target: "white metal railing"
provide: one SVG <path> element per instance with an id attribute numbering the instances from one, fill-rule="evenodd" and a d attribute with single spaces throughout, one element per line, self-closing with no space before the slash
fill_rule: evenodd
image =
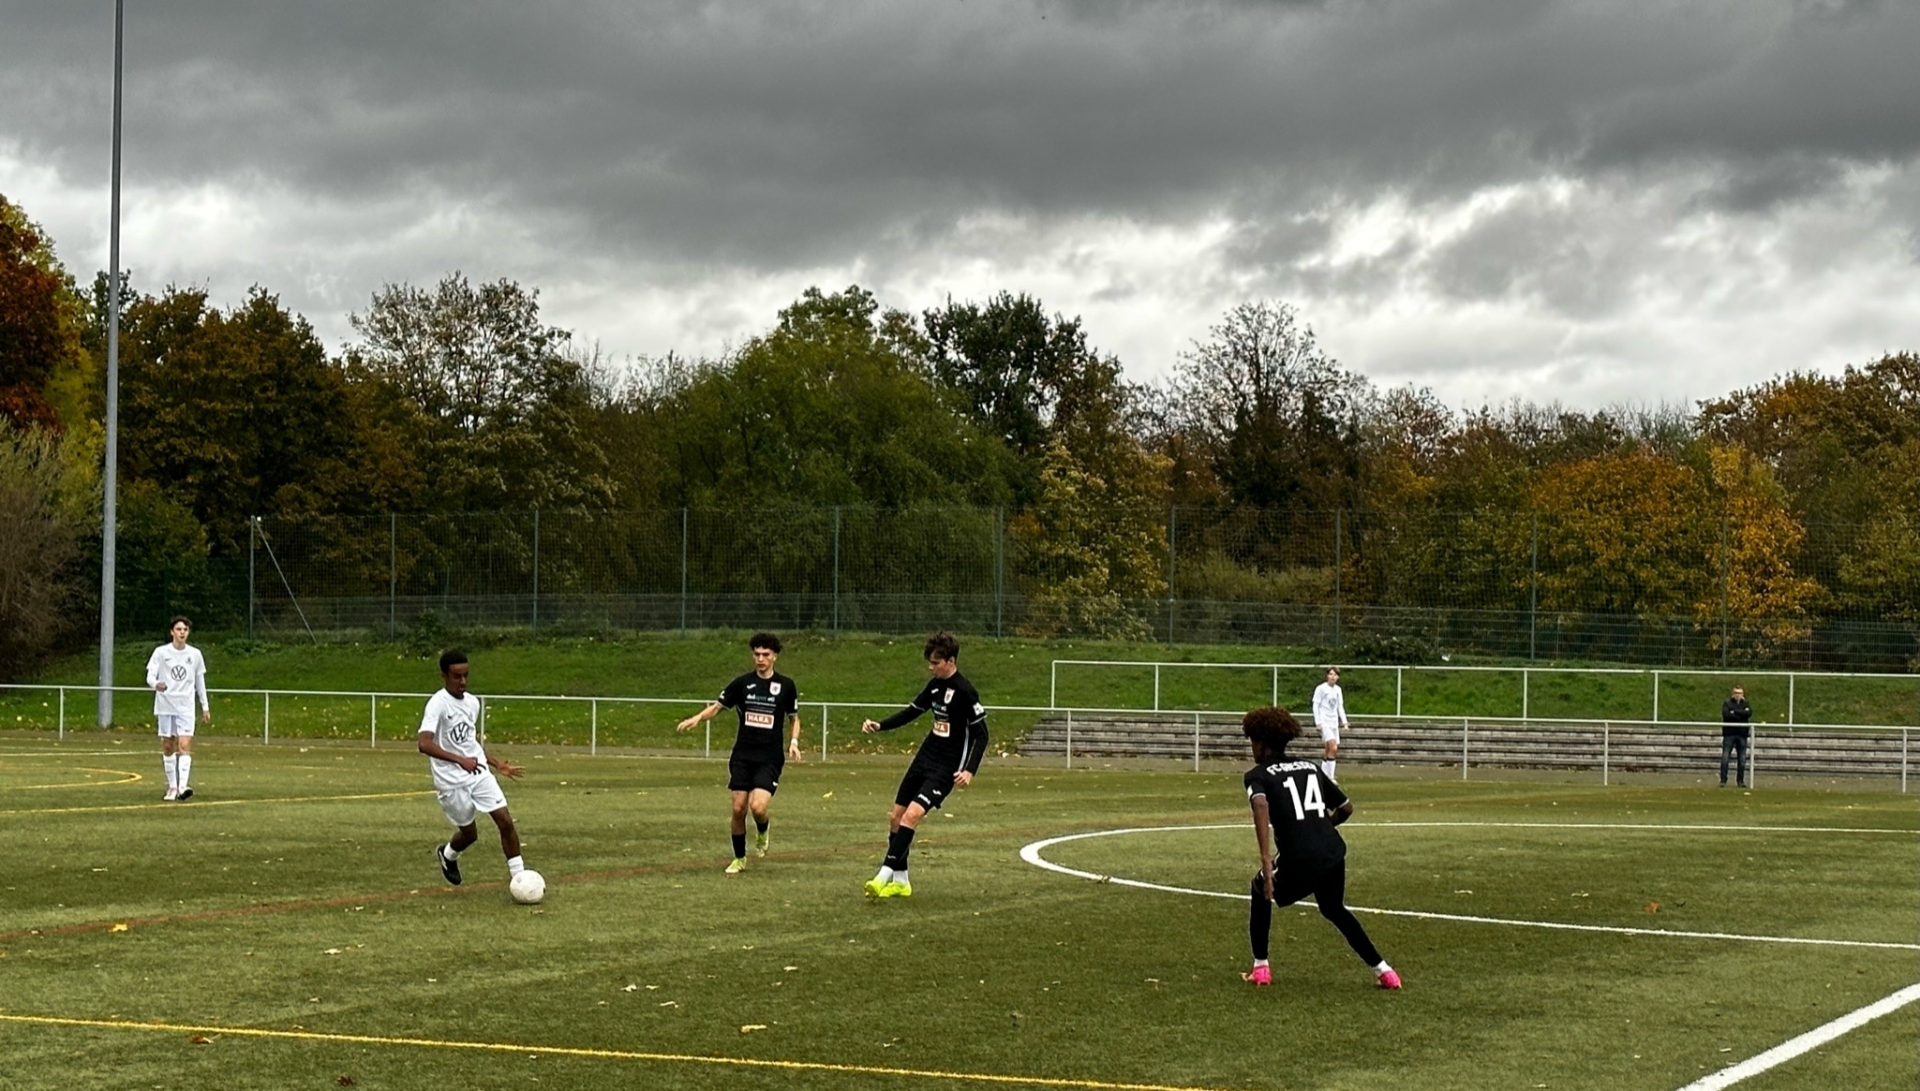
<path id="1" fill-rule="evenodd" d="M 1466 780 L 1471 762 L 1471 725 L 1599 728 L 1601 732 L 1602 783 L 1609 781 L 1612 727 L 1670 728 L 1720 728 L 1720 721 L 1613 719 L 1482 715 L 1471 716 L 1368 713 L 1364 719 L 1432 724 L 1461 722 L 1461 777 Z M 1064 714 L 1066 731 L 1065 764 L 1073 767 L 1073 716 L 1154 715 L 1192 720 L 1192 767 L 1201 770 L 1204 721 L 1237 719 L 1240 712 L 1214 709 L 1153 709 L 1089 706 L 986 705 L 988 712 Z M 367 698 L 369 748 L 377 747 L 380 698 L 424 702 L 428 697 L 416 691 L 359 691 L 240 688 L 209 688 L 209 696 L 256 696 L 262 699 L 261 744 L 271 745 L 272 698 Z M 589 708 L 589 754 L 598 754 L 599 705 L 668 705 L 704 707 L 711 697 L 648 697 L 512 694 L 474 695 L 480 702 L 479 734 L 484 738 L 487 706 L 511 701 L 584 704 Z M 1889 735 L 1900 733 L 1900 792 L 1908 791 L 1911 726 L 1805 723 L 1791 725 L 1754 724 L 1747 756 L 1751 778 L 1757 769 L 1758 742 L 1763 727 Z M 832 710 L 899 709 L 899 702 L 802 701 L 800 707 L 820 710 L 820 757 L 827 761 Z M 64 741 L 67 691 L 93 694 L 103 688 L 96 685 L 0 683 L 0 691 L 57 691 L 57 736 Z M 712 757 L 712 719 L 704 722 L 702 756 Z M 151 693 L 145 686 L 114 686 L 114 692 Z"/>
<path id="2" fill-rule="evenodd" d="M 1344 673 L 1390 671 L 1395 673 L 1395 716 L 1402 715 L 1406 672 L 1519 674 L 1521 683 L 1521 719 L 1529 718 L 1532 675 L 1539 674 L 1602 675 L 1638 675 L 1651 677 L 1651 723 L 1682 723 L 1688 721 L 1662 720 L 1659 713 L 1661 680 L 1663 676 L 1704 676 L 1747 679 L 1784 678 L 1787 682 L 1786 725 L 1803 726 L 1796 721 L 1796 691 L 1798 678 L 1908 680 L 1920 687 L 1920 675 L 1862 672 L 1831 672 L 1682 668 L 1603 668 L 1520 666 L 1357 664 L 1339 667 Z M 1050 662 L 1049 705 L 1058 707 L 1059 667 L 1153 668 L 1153 710 L 1160 712 L 1162 669 L 1228 669 L 1268 671 L 1271 679 L 1271 702 L 1279 704 L 1279 677 L 1281 670 L 1326 670 L 1332 663 L 1260 663 L 1136 661 L 1057 659 Z"/>

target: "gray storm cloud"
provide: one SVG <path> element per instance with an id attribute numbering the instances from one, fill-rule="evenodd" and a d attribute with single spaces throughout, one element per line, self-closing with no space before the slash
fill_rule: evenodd
<path id="1" fill-rule="evenodd" d="M 128 6 L 128 221 L 167 213 L 210 237 L 178 245 L 214 269 L 145 261 L 198 282 L 248 274 L 322 310 L 354 306 L 380 284 L 453 266 L 532 277 L 604 336 L 670 339 L 618 348 L 661 353 L 679 332 L 712 347 L 712 320 L 692 320 L 689 300 L 725 293 L 774 303 L 803 277 L 874 275 L 921 294 L 1045 286 L 1048 305 L 1096 317 L 1105 307 L 1156 307 L 1179 334 L 1107 345 L 1152 371 L 1241 293 L 1280 294 L 1343 323 L 1377 322 L 1376 309 L 1437 307 L 1436 330 L 1461 324 L 1460 307 L 1510 311 L 1516 368 L 1615 320 L 1701 320 L 1670 302 L 1667 286 L 1713 280 L 1715 260 L 1752 260 L 1763 239 L 1786 284 L 1756 285 L 1755 314 L 1773 314 L 1801 271 L 1828 326 L 1828 255 L 1800 271 L 1791 255 L 1834 233 L 1868 288 L 1912 273 L 1915 208 L 1895 197 L 1911 190 L 1920 149 L 1919 5 L 1908 3 L 1289 3 L 331 4 L 181 0 Z M 102 185 L 110 13 L 52 0 L 4 0 L 0 66 L 0 165 L 35 178 L 35 192 Z M 1444 385 L 1446 374 L 1358 329 L 1349 363 Z M 622 316 L 639 295 L 678 319 Z M 1184 263 L 1179 276 L 1154 276 L 1154 261 Z M 74 230 L 96 247 L 99 223 Z"/>

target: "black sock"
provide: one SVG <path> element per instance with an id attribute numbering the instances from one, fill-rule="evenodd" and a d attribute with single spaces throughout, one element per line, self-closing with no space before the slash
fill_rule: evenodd
<path id="1" fill-rule="evenodd" d="M 743 832 L 731 835 L 733 854 L 736 859 L 744 858 L 746 851 L 746 836 Z"/>
<path id="2" fill-rule="evenodd" d="M 887 854 L 882 864 L 896 871 L 907 871 L 910 846 L 915 834 L 915 828 L 902 826 L 890 833 Z"/>
<path id="3" fill-rule="evenodd" d="M 1261 875 L 1255 874 L 1250 892 L 1249 934 L 1253 957 L 1257 960 L 1266 960 L 1269 956 L 1269 943 L 1273 904 L 1265 895 Z"/>
<path id="4" fill-rule="evenodd" d="M 756 828 L 758 833 L 762 835 L 766 834 L 769 827 L 769 821 L 764 819 L 755 819 Z"/>

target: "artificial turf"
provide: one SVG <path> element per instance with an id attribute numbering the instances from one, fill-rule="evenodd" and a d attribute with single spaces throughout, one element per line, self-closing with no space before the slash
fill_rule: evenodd
<path id="1" fill-rule="evenodd" d="M 10 844 L 0 906 L 0 1085 L 8 1088 L 822 1087 L 861 1088 L 1148 1085 L 1217 1088 L 1676 1088 L 1920 981 L 1920 815 L 1896 792 L 1783 786 L 1749 794 L 1673 783 L 1606 787 L 1528 779 L 1462 781 L 1343 765 L 1359 814 L 1347 827 L 1350 905 L 1481 919 L 1361 916 L 1408 986 L 1387 994 L 1310 907 L 1275 914 L 1275 988 L 1246 986 L 1245 902 L 1242 893 L 1255 856 L 1237 771 L 1060 770 L 996 758 L 914 842 L 912 899 L 869 903 L 859 892 L 884 847 L 883 821 L 903 760 L 864 754 L 790 765 L 775 804 L 771 855 L 729 879 L 723 763 L 689 757 L 521 745 L 503 749 L 530 772 L 506 791 L 549 898 L 535 909 L 511 904 L 493 831 L 465 856 L 466 886 L 447 888 L 427 854 L 445 834 L 421 758 L 403 748 L 201 740 L 194 803 L 160 803 L 152 738 L 92 733 L 59 744 L 39 735 L 0 739 L 0 805 Z M 1911 1006 L 1742 1084 L 1742 1088 L 1912 1088 L 1920 1079 Z M 1066 841 L 1044 851 L 1059 866 L 1196 891 L 1184 894 L 1074 878 L 1023 863 L 1019 850 L 1039 839 L 1128 827 L 1211 827 Z M 1813 946 L 1740 939 L 1544 929 L 1500 921 L 1877 942 L 1890 947 Z"/>

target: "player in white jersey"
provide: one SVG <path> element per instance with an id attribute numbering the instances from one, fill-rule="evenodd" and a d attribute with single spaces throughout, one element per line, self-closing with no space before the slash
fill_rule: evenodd
<path id="1" fill-rule="evenodd" d="M 163 755 L 163 766 L 167 785 L 163 800 L 184 801 L 194 796 L 190 783 L 191 745 L 195 729 L 194 715 L 196 700 L 203 720 L 210 723 L 210 708 L 206 686 L 204 658 L 199 650 L 186 643 L 192 624 L 185 616 L 175 616 L 170 623 L 170 642 L 155 649 L 146 666 L 146 682 L 155 692 L 154 708 Z"/>
<path id="2" fill-rule="evenodd" d="M 1335 768 L 1341 729 L 1348 725 L 1343 693 L 1339 683 L 1339 670 L 1335 667 L 1329 667 L 1326 673 L 1326 681 L 1317 686 L 1312 696 L 1313 718 L 1323 740 L 1324 754 L 1322 768 L 1329 779 L 1336 778 Z"/>
<path id="3" fill-rule="evenodd" d="M 457 831 L 448 842 L 435 848 L 435 856 L 444 877 L 453 886 L 463 882 L 457 857 L 477 840 L 476 814 L 488 813 L 498 828 L 510 877 L 524 870 L 519 837 L 494 771 L 515 779 L 523 775 L 523 768 L 485 753 L 477 734 L 481 703 L 468 692 L 470 666 L 464 652 L 449 649 L 439 657 L 444 687 L 429 699 L 418 734 L 418 750 L 429 757 L 434 786 L 444 814 Z"/>

